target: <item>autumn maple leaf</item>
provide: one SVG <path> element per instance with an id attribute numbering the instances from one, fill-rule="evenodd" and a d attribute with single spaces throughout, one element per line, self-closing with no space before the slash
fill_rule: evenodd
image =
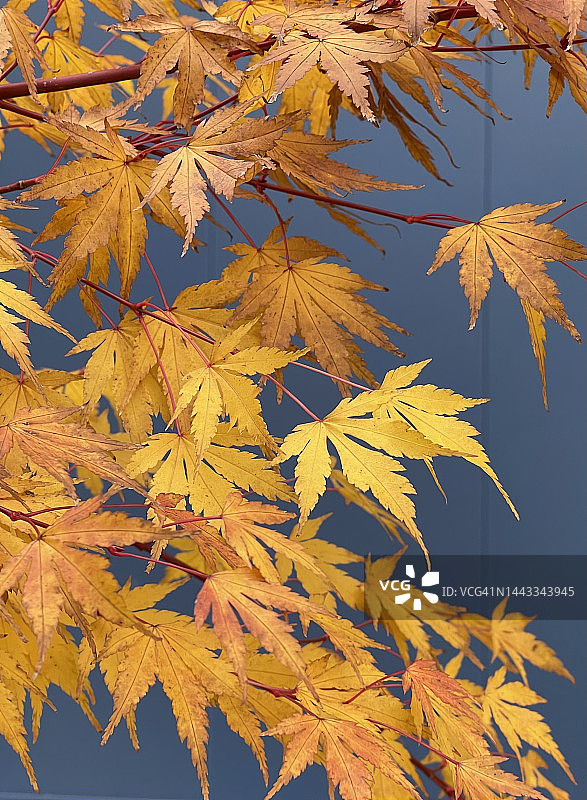
<path id="1" fill-rule="evenodd" d="M 283 60 L 274 84 L 272 100 L 304 76 L 311 67 L 319 63 L 330 79 L 338 85 L 342 93 L 348 95 L 364 117 L 373 122 L 376 118 L 369 104 L 368 95 L 368 71 L 363 62 L 386 62 L 399 58 L 406 48 L 403 43 L 368 33 L 357 33 L 336 23 L 324 24 L 313 39 L 297 31 L 289 32 L 285 37 L 283 44 L 279 44 L 258 62 L 257 67 Z"/>
<path id="2" fill-rule="evenodd" d="M 74 423 L 63 423 L 64 419 L 77 412 L 79 408 L 23 407 L 15 414 L 10 422 L 0 427 L 0 459 L 4 458 L 16 444 L 29 461 L 43 468 L 63 484 L 68 495 L 77 500 L 77 496 L 72 478 L 65 466 L 70 463 L 83 467 L 113 483 L 143 492 L 142 488 L 115 462 L 111 452 L 119 450 L 135 450 L 137 446 L 115 440 L 97 433 L 89 427 Z"/>
<path id="3" fill-rule="evenodd" d="M 185 16 L 174 18 L 158 14 L 151 14 L 118 25 L 117 30 L 145 33 L 157 33 L 161 36 L 148 51 L 142 62 L 135 98 L 135 106 L 140 105 L 142 101 L 166 76 L 167 72 L 177 65 L 179 76 L 173 99 L 173 108 L 175 121 L 186 128 L 190 127 L 196 104 L 202 100 L 206 75 L 218 75 L 233 83 L 238 83 L 242 73 L 234 66 L 226 51 L 227 46 L 255 47 L 254 41 L 233 24 L 210 20 L 201 20 Z"/>
<path id="4" fill-rule="evenodd" d="M 434 261 L 428 272 L 430 274 L 460 253 L 459 261 L 461 265 L 459 279 L 469 301 L 471 311 L 470 328 L 474 327 L 482 303 L 488 291 L 494 264 L 502 273 L 506 281 L 522 300 L 528 301 L 533 308 L 554 320 L 580 341 L 579 333 L 569 318 L 558 296 L 559 292 L 556 284 L 546 271 L 545 261 L 587 259 L 587 250 L 549 223 L 535 224 L 534 219 L 561 205 L 560 201 L 545 205 L 522 204 L 499 208 L 481 218 L 479 222 L 457 227 L 449 231 L 441 241 Z"/>
<path id="5" fill-rule="evenodd" d="M 359 293 L 364 290 L 384 291 L 384 287 L 366 280 L 346 267 L 322 261 L 322 257 L 341 255 L 317 242 L 299 237 L 288 237 L 284 242 L 281 227 L 276 225 L 261 248 L 255 249 L 246 244 L 233 245 L 229 249 L 241 256 L 226 269 L 224 276 L 243 285 L 244 291 L 231 318 L 234 322 L 261 315 L 261 343 L 270 347 L 287 348 L 297 334 L 314 353 L 319 363 L 328 371 L 340 377 L 347 377 L 354 373 L 372 383 L 375 379 L 367 370 L 351 335 L 356 335 L 370 343 L 399 355 L 400 351 L 388 338 L 383 328 L 407 334 L 405 330 L 378 313 Z"/>
<path id="6" fill-rule="evenodd" d="M 250 101 L 230 108 L 220 109 L 199 125 L 188 144 L 163 157 L 155 169 L 149 189 L 141 204 L 146 203 L 170 182 L 174 208 L 178 209 L 185 221 L 186 237 L 182 256 L 186 253 L 197 223 L 209 208 L 205 193 L 206 183 L 199 170 L 204 172 L 213 189 L 231 200 L 238 180 L 257 163 L 264 163 L 260 156 L 271 148 L 297 115 L 283 115 L 261 119 L 243 118 L 252 105 Z"/>
<path id="7" fill-rule="evenodd" d="M 99 498 L 94 497 L 64 513 L 55 523 L 46 527 L 37 527 L 36 535 L 27 543 L 15 535 L 10 546 L 10 558 L 4 563 L 0 575 L 0 594 L 21 584 L 23 604 L 28 614 L 38 645 L 37 671 L 45 657 L 64 605 L 72 598 L 87 615 L 100 614 L 115 623 L 132 625 L 139 624 L 117 593 L 119 587 L 114 577 L 106 570 L 110 562 L 101 555 L 86 550 L 112 545 L 123 546 L 139 542 L 151 542 L 168 535 L 144 520 L 110 512 L 93 513 L 100 506 Z"/>

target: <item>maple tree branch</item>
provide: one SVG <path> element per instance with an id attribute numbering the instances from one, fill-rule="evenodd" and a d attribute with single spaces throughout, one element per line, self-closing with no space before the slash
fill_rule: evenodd
<path id="1" fill-rule="evenodd" d="M 43 114 L 27 109 L 21 107 L 15 104 L 5 101 L 0 100 L 0 110 L 3 109 L 12 113 L 16 113 L 27 118 L 33 119 L 39 122 L 47 122 L 46 118 Z M 0 90 L 3 88 L 0 85 Z"/>
<path id="2" fill-rule="evenodd" d="M 417 223 L 444 229 L 453 229 L 455 225 L 429 218 L 442 215 L 406 215 L 367 205 L 356 203 L 333 197 L 321 195 L 289 187 L 284 187 L 254 178 L 247 182 L 256 188 L 260 183 L 264 189 L 284 193 L 289 195 L 313 200 L 317 202 L 344 207 L 402 221 L 411 224 Z"/>
<path id="3" fill-rule="evenodd" d="M 551 44 L 544 42 L 527 43 L 496 45 L 492 45 L 450 46 L 440 46 L 436 48 L 430 48 L 437 52 L 452 53 L 483 52 L 502 52 L 522 50 L 527 50 L 554 49 Z M 574 44 L 582 44 L 587 42 L 587 38 L 579 38 L 574 40 Z"/>
<path id="4" fill-rule="evenodd" d="M 161 559 L 157 559 L 127 552 L 115 545 L 110 545 L 105 548 L 112 556 L 132 558 L 136 560 L 140 560 L 156 564 L 160 564 L 173 567 L 190 575 L 197 578 L 203 582 L 211 575 L 201 572 L 186 565 L 176 560 L 171 556 L 163 558 L 163 553 Z M 139 549 L 147 549 L 150 553 L 150 547 L 141 543 L 132 544 Z"/>
<path id="5" fill-rule="evenodd" d="M 120 67 L 47 79 L 41 79 L 34 82 L 38 93 L 47 93 L 114 83 L 139 78 L 143 58 L 140 61 Z M 455 11 L 455 7 L 449 6 L 441 8 L 434 8 L 433 15 L 436 22 L 443 21 L 449 19 L 454 15 L 454 19 L 475 18 L 479 16 L 475 8 L 465 3 Z M 30 90 L 25 81 L 0 86 L 0 100 L 11 98 L 29 96 Z M 234 60 L 254 54 L 254 50 L 237 48 L 228 51 L 228 59 Z M 276 37 L 269 37 L 263 41 L 256 43 L 256 52 L 264 52 L 271 48 L 276 41 Z M 347 27 L 363 31 L 370 30 L 372 26 L 350 22 Z M 385 10 L 386 4 L 373 13 Z"/>
<path id="6" fill-rule="evenodd" d="M 454 800 L 455 796 L 455 792 L 453 788 L 440 777 L 435 770 L 430 768 L 424 764 L 414 756 L 410 754 L 410 761 L 430 780 L 434 783 L 444 792 L 445 796 Z"/>

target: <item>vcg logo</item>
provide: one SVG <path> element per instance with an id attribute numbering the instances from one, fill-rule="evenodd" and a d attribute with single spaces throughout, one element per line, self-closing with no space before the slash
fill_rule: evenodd
<path id="1" fill-rule="evenodd" d="M 395 595 L 395 604 L 403 605 L 412 597 L 411 593 L 412 585 L 411 580 L 415 580 L 415 570 L 413 564 L 406 564 L 406 571 L 407 578 L 401 581 L 397 580 L 380 581 L 381 588 L 385 591 L 389 587 L 396 592 L 402 590 L 403 593 Z M 420 583 L 423 590 L 426 587 L 435 586 L 439 584 L 439 571 L 427 571 L 422 576 Z M 423 591 L 423 595 L 429 602 L 434 604 L 438 602 L 438 595 L 432 592 Z M 420 598 L 413 598 L 412 606 L 414 610 L 421 610 L 421 602 Z"/>

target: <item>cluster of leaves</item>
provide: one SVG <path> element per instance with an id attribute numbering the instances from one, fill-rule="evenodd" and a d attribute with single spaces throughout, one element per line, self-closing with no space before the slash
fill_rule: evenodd
<path id="1" fill-rule="evenodd" d="M 379 383 L 363 359 L 359 340 L 400 356 L 388 333 L 407 333 L 368 304 L 362 292 L 383 289 L 342 264 L 342 254 L 316 241 L 291 234 L 272 197 L 277 192 L 311 201 L 371 244 L 356 210 L 446 229 L 429 272 L 458 256 L 473 327 L 496 267 L 521 300 L 545 387 L 545 317 L 552 319 L 578 338 L 545 262 L 583 260 L 587 252 L 554 224 L 534 221 L 560 204 L 500 207 L 475 222 L 444 215 L 408 216 L 350 202 L 342 193 L 414 189 L 362 173 L 331 156 L 354 141 L 335 139 L 339 113 L 394 126 L 413 158 L 440 178 L 430 148 L 416 132 L 421 126 L 397 96 L 402 91 L 436 123 L 447 91 L 480 110 L 494 103 L 479 83 L 453 62 L 483 58 L 485 36 L 499 28 L 506 49 L 523 50 L 528 81 L 537 57 L 549 64 L 548 113 L 566 86 L 585 109 L 584 9 L 578 0 L 482 0 L 454 5 L 417 0 L 332 3 L 270 0 L 185 1 L 193 16 L 184 15 L 172 0 L 140 0 L 141 14 L 132 19 L 130 1 L 93 0 L 98 11 L 108 16 L 110 36 L 96 53 L 82 43 L 85 10 L 82 0 L 52 1 L 38 23 L 40 1 L 10 0 L 0 11 L 0 111 L 7 129 L 18 129 L 57 157 L 46 173 L 2 188 L 3 193 L 24 189 L 17 202 L 0 200 L 4 212 L 33 201 L 56 201 L 59 207 L 31 246 L 7 215 L 0 216 L 0 267 L 28 275 L 28 291 L 0 280 L 0 342 L 18 370 L 0 374 L 0 732 L 19 755 L 35 789 L 36 781 L 25 738 L 24 707 L 29 697 L 35 738 L 52 683 L 74 698 L 96 729 L 90 674 L 98 668 L 114 701 L 103 742 L 123 719 L 137 748 L 136 707 L 157 679 L 168 697 L 207 799 L 208 707 L 218 707 L 254 753 L 268 782 L 264 736 L 284 743 L 283 766 L 268 798 L 313 763 L 324 765 L 331 789 L 344 798 L 421 798 L 435 785 L 451 798 L 569 797 L 545 778 L 541 750 L 573 777 L 543 718 L 528 707 L 544 700 L 528 686 L 525 663 L 571 678 L 554 652 L 525 629 L 530 620 L 499 606 L 490 620 L 440 603 L 425 620 L 417 611 L 401 621 L 363 587 L 393 569 L 397 556 L 367 564 L 364 586 L 351 568 L 361 557 L 318 536 L 325 516 L 311 516 L 327 486 L 374 518 L 400 545 L 407 534 L 427 553 L 403 460 L 422 459 L 436 482 L 435 457 L 463 458 L 486 473 L 516 513 L 464 411 L 484 401 L 418 382 L 426 362 L 392 368 Z M 197 261 L 196 228 L 215 202 L 243 239 L 228 248 L 236 257 L 216 280 L 187 287 L 170 303 L 146 249 L 147 230 L 156 222 L 184 239 L 177 252 Z M 29 322 L 53 329 L 75 342 L 69 354 L 85 355 L 82 370 L 34 369 L 29 352 Z M 322 419 L 284 384 L 283 370 L 297 366 L 336 383 L 343 399 Z M 270 432 L 260 399 L 268 381 L 311 418 L 280 439 Z M 95 329 L 78 341 L 47 312 L 78 286 L 82 305 Z M 227 204 L 235 198 L 257 204 L 274 226 L 262 245 L 256 244 Z M 484 645 L 500 665 L 482 686 L 458 677 L 464 659 L 483 669 L 474 645 Z M 142 559 L 149 564 L 143 585 L 120 585 L 109 568 L 116 557 Z M 193 616 L 156 607 L 187 581 L 196 588 Z M 150 270 L 160 290 L 161 303 L 129 299 L 139 270 Z M 45 311 L 34 298 L 32 286 L 46 266 L 52 291 Z M 504 742 L 517 758 L 520 775 L 502 769 Z M 141 60 L 110 54 L 115 44 L 140 50 Z M 36 245 L 65 236 L 57 258 Z M 421 761 L 409 750 L 411 741 L 425 744 L 429 754 Z M 155 121 L 151 94 L 162 95 L 163 119 Z M 295 457 L 295 478 L 286 481 L 280 465 Z M 385 638 L 363 629 L 380 621 Z M 23 82 L 7 80 L 18 69 Z M 360 611 L 368 623 L 352 623 Z"/>

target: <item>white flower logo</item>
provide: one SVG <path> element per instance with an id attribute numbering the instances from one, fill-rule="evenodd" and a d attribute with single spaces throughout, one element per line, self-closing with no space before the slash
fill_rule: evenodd
<path id="1" fill-rule="evenodd" d="M 439 582 L 439 571 L 428 571 L 421 577 L 421 587 L 436 586 Z M 400 595 L 396 595 L 395 600 L 395 604 L 405 604 L 411 597 L 410 591 Z M 438 595 L 431 592 L 423 591 L 424 596 L 429 602 L 434 604 L 438 602 Z M 415 579 L 415 572 L 413 564 L 406 564 L 406 574 L 409 579 Z M 421 610 L 421 600 L 418 598 L 413 598 L 413 610 Z"/>

